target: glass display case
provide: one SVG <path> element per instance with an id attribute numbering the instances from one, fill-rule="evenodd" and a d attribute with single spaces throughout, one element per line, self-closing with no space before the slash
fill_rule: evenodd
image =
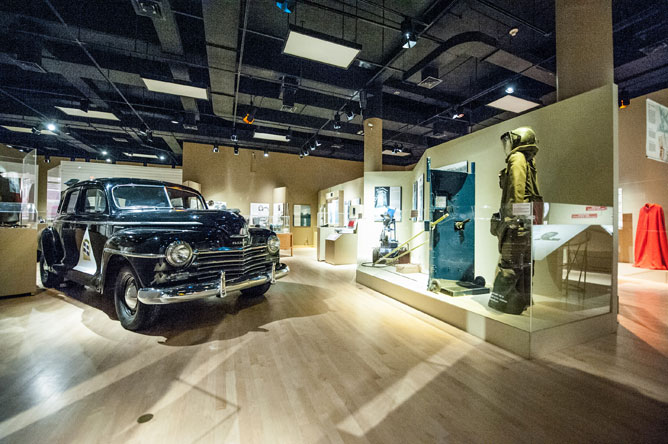
<path id="1" fill-rule="evenodd" d="M 3 149 L 0 153 L 0 242 L 3 252 L 0 262 L 0 274 L 3 278 L 3 284 L 0 290 L 0 296 L 24 294 L 34 292 L 36 288 L 36 268 L 38 227 L 39 221 L 37 210 L 38 171 L 35 150 L 28 153 L 11 149 Z"/>

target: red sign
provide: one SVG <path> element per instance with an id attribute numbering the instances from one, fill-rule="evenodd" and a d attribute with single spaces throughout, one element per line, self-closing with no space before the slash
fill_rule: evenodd
<path id="1" fill-rule="evenodd" d="M 575 219 L 584 218 L 597 218 L 598 216 L 598 214 L 592 213 L 587 213 L 583 214 L 573 214 L 572 213 L 571 218 Z"/>
<path id="2" fill-rule="evenodd" d="M 587 206 L 585 210 L 586 211 L 603 211 L 607 210 L 607 207 L 603 206 Z"/>

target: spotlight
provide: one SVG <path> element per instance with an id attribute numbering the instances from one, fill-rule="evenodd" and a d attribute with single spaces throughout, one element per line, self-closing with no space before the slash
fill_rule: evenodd
<path id="1" fill-rule="evenodd" d="M 31 132 L 35 135 L 39 135 L 37 136 L 41 135 L 41 130 L 36 127 L 32 127 L 31 130 Z"/>
<path id="2" fill-rule="evenodd" d="M 295 6 L 296 0 L 286 0 L 284 1 L 276 1 L 276 5 L 282 12 L 287 13 L 289 14 L 293 12 Z"/>
<path id="3" fill-rule="evenodd" d="M 511 94 L 514 93 L 514 88 L 511 86 L 510 86 L 506 88 L 505 91 L 507 94 Z"/>
<path id="4" fill-rule="evenodd" d="M 232 133 L 230 137 L 231 141 L 236 142 L 238 141 L 238 137 L 236 129 L 233 129 Z"/>
<path id="5" fill-rule="evenodd" d="M 219 151 L 219 147 L 216 145 L 214 145 L 212 151 L 214 153 L 218 153 Z"/>
<path id="6" fill-rule="evenodd" d="M 309 150 L 305 148 L 303 151 L 304 156 L 309 156 L 310 154 Z"/>
<path id="7" fill-rule="evenodd" d="M 314 144 L 316 147 L 320 147 L 322 144 L 322 142 L 316 137 L 314 140 Z"/>
<path id="8" fill-rule="evenodd" d="M 269 154 L 268 149 L 265 149 L 264 152 L 264 157 L 269 157 Z"/>
<path id="9" fill-rule="evenodd" d="M 304 158 L 304 153 L 302 152 L 299 153 L 299 158 Z"/>
<path id="10" fill-rule="evenodd" d="M 453 120 L 462 118 L 464 117 L 464 113 L 457 109 L 456 108 L 452 116 L 452 118 Z"/>
<path id="11" fill-rule="evenodd" d="M 618 104 L 619 108 L 622 109 L 626 108 L 630 103 L 630 97 L 628 92 L 626 91 L 621 91 L 620 93 L 619 91 Z"/>
<path id="12" fill-rule="evenodd" d="M 313 142 L 309 142 L 309 147 L 311 151 L 314 151 L 316 148 L 316 144 Z"/>
<path id="13" fill-rule="evenodd" d="M 515 37 L 518 33 L 519 31 L 520 30 L 516 27 L 509 29 L 509 34 L 511 37 Z"/>
<path id="14" fill-rule="evenodd" d="M 171 120 L 171 123 L 174 124 L 179 124 L 179 123 L 178 119 L 177 119 L 173 117 Z"/>
<path id="15" fill-rule="evenodd" d="M 236 155 L 234 156 L 239 155 L 239 148 L 240 147 L 236 146 L 234 148 L 234 155 Z"/>
<path id="16" fill-rule="evenodd" d="M 55 124 L 53 123 L 48 123 L 46 126 L 48 130 L 52 132 L 55 131 L 56 131 L 57 128 Z"/>
<path id="17" fill-rule="evenodd" d="M 104 156 L 108 154 L 109 153 L 105 150 L 104 150 L 100 153 Z"/>
<path id="18" fill-rule="evenodd" d="M 70 130 L 69 126 L 66 125 L 64 130 L 64 134 L 69 135 L 71 134 L 71 130 Z"/>
<path id="19" fill-rule="evenodd" d="M 412 48 L 416 45 L 417 41 L 417 35 L 415 31 L 412 19 L 407 18 L 401 23 L 401 28 L 403 48 L 408 49 Z"/>
<path id="20" fill-rule="evenodd" d="M 336 113 L 334 117 L 333 124 L 333 129 L 339 131 L 342 127 L 341 121 L 341 117 L 340 113 Z"/>
<path id="21" fill-rule="evenodd" d="M 13 148 L 13 145 L 7 144 L 9 145 L 5 145 L 9 148 Z M 21 150 L 22 152 L 22 149 Z"/>
<path id="22" fill-rule="evenodd" d="M 163 161 L 167 158 L 163 155 L 160 155 L 159 158 L 162 162 Z"/>
<path id="23" fill-rule="evenodd" d="M 45 155 L 45 159 L 44 162 L 48 164 L 49 162 L 50 164 L 50 157 L 49 155 Z"/>
<path id="24" fill-rule="evenodd" d="M 251 99 L 251 110 L 244 116 L 242 120 L 246 123 L 250 125 L 252 125 L 254 122 L 257 109 L 254 105 L 253 107 L 253 102 Z"/>
<path id="25" fill-rule="evenodd" d="M 106 161 L 107 163 L 111 163 L 112 161 L 112 159 L 111 158 L 107 158 Z"/>
<path id="26" fill-rule="evenodd" d="M 354 108 L 351 104 L 347 104 L 344 110 L 345 113 L 348 121 L 351 121 L 355 116 L 355 112 Z"/>

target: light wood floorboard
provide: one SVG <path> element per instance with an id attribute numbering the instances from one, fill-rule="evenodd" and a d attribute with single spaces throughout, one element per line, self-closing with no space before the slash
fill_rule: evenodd
<path id="1" fill-rule="evenodd" d="M 668 442 L 668 285 L 620 279 L 620 311 L 618 332 L 529 362 L 355 283 L 355 267 L 316 263 L 313 249 L 296 249 L 294 257 L 284 259 L 293 272 L 271 289 L 266 298 L 246 300 L 234 296 L 227 300 L 213 299 L 169 306 L 163 310 L 160 326 L 142 334 L 125 331 L 115 319 L 112 302 L 80 287 L 70 286 L 29 297 L 0 299 L 0 441 L 22 443 L 397 443 Z M 147 423 L 137 422 L 145 414 L 154 415 Z"/>

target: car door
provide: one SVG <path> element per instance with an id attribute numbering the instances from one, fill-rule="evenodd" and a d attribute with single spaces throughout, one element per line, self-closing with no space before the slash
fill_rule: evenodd
<path id="1" fill-rule="evenodd" d="M 56 228 L 59 233 L 63 246 L 64 256 L 63 263 L 66 269 L 71 269 L 77 264 L 79 255 L 79 246 L 76 235 L 77 209 L 80 198 L 81 191 L 80 186 L 68 191 L 64 199 L 61 211 L 61 215 L 58 219 L 58 225 Z"/>
<path id="2" fill-rule="evenodd" d="M 109 208 L 104 190 L 99 186 L 90 186 L 82 189 L 82 200 L 81 204 L 78 208 L 75 232 L 75 236 L 77 240 L 81 239 L 79 243 L 79 254 L 77 264 L 74 269 L 90 276 L 97 274 L 102 257 L 103 250 L 107 237 Z"/>

